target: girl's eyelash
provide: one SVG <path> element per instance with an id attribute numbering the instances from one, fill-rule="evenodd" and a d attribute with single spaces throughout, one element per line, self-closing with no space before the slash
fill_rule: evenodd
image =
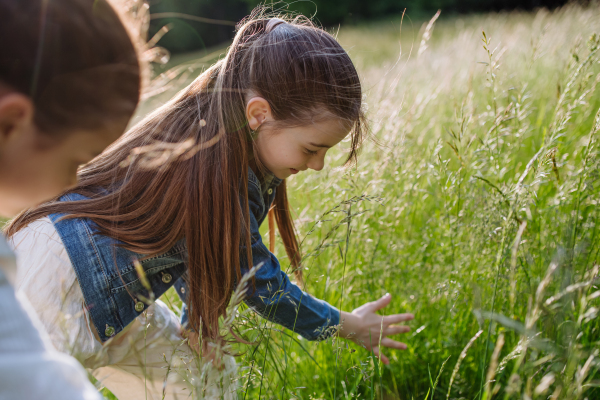
<path id="1" fill-rule="evenodd" d="M 311 155 L 313 155 L 317 154 L 317 151 L 310 150 L 305 148 L 305 152 Z"/>

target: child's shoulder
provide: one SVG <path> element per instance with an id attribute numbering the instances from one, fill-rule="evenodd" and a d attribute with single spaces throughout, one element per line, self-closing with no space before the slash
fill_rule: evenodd
<path id="1" fill-rule="evenodd" d="M 55 243 L 62 247 L 62 242 L 52 222 L 49 217 L 43 217 L 29 224 L 10 237 L 9 244 L 15 251 L 22 253 L 33 251 L 41 247 L 43 248 Z M 47 246 L 41 246 L 42 242 Z"/>

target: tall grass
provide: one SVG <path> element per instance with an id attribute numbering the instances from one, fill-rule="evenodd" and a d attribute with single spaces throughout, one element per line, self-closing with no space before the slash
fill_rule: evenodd
<path id="1" fill-rule="evenodd" d="M 347 311 L 389 292 L 394 298 L 387 312 L 413 312 L 416 316 L 412 332 L 400 338 L 410 346 L 406 351 L 388 350 L 392 363 L 386 367 L 364 349 L 335 337 L 316 344 L 261 319 L 242 307 L 236 310 L 235 324 L 252 345 L 238 345 L 240 369 L 238 385 L 241 399 L 482 399 L 600 399 L 598 296 L 600 160 L 598 141 L 600 126 L 600 64 L 600 9 L 594 4 L 586 8 L 571 6 L 552 12 L 495 14 L 434 20 L 421 26 L 406 18 L 340 30 L 338 36 L 360 70 L 365 84 L 372 131 L 377 140 L 365 143 L 358 167 L 346 171 L 329 167 L 320 173 L 299 174 L 290 180 L 290 195 L 303 241 L 306 290 Z M 329 166 L 341 165 L 345 153 L 334 150 L 328 157 Z M 279 244 L 276 251 L 285 267 L 284 250 Z M 166 295 L 176 307 L 173 291 Z"/>
<path id="2" fill-rule="evenodd" d="M 569 399 L 600 398 L 598 370 L 598 284 L 600 154 L 598 148 L 600 94 L 596 88 L 600 79 L 599 50 L 600 12 L 597 7 L 581 8 L 572 6 L 553 12 L 497 14 L 437 20 L 434 26 L 411 26 L 410 20 L 387 22 L 340 30 L 338 37 L 361 70 L 368 91 L 367 102 L 374 135 L 382 145 L 366 143 L 358 166 L 350 171 L 333 170 L 298 175 L 291 181 L 290 190 L 303 239 L 308 292 L 348 310 L 388 292 L 395 297 L 388 312 L 414 312 L 413 332 L 402 338 L 410 345 L 407 351 L 390 351 L 392 363 L 386 367 L 361 348 L 335 338 L 314 344 L 244 312 L 238 321 L 259 344 L 247 347 L 242 362 L 243 398 L 349 399 L 353 398 L 448 399 L 535 398 Z M 342 151 L 329 155 L 329 165 L 339 165 L 344 156 Z M 423 48 L 423 37 L 432 36 Z"/>

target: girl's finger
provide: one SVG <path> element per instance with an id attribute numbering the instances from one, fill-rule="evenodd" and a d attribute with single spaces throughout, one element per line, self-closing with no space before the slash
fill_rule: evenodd
<path id="1" fill-rule="evenodd" d="M 393 340 L 389 338 L 385 338 L 381 340 L 381 345 L 386 347 L 391 348 L 402 350 L 406 350 L 408 346 L 404 343 Z"/>
<path id="2" fill-rule="evenodd" d="M 397 314 L 386 316 L 383 319 L 383 323 L 386 325 L 396 324 L 402 322 L 409 321 L 413 319 L 414 319 L 414 315 L 410 313 L 405 313 L 403 314 Z"/>
<path id="3" fill-rule="evenodd" d="M 375 347 L 373 350 L 374 355 L 379 358 L 381 362 L 382 362 L 386 365 L 389 365 L 389 359 L 382 353 L 380 351 L 379 347 Z"/>
<path id="4" fill-rule="evenodd" d="M 408 332 L 412 329 L 411 328 L 407 326 L 388 326 L 388 327 L 384 329 L 384 336 L 389 336 Z"/>
<path id="5" fill-rule="evenodd" d="M 373 312 L 381 309 L 387 306 L 391 301 L 392 296 L 388 293 L 382 297 L 374 302 L 370 303 L 371 307 L 370 307 Z"/>

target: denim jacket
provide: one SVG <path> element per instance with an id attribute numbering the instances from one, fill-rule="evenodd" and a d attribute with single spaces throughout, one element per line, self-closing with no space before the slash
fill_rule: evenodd
<path id="1" fill-rule="evenodd" d="M 165 253 L 148 257 L 120 247 L 118 241 L 99 233 L 91 220 L 83 218 L 58 220 L 65 214 L 51 214 L 50 218 L 61 238 L 75 271 L 85 299 L 87 309 L 102 341 L 107 340 L 118 333 L 147 308 L 147 299 L 157 298 L 173 285 L 185 304 L 187 288 L 184 278 L 186 271 L 187 250 L 185 240 L 181 240 Z M 247 292 L 245 303 L 261 316 L 298 333 L 309 340 L 319 340 L 329 336 L 333 331 L 332 327 L 339 324 L 339 311 L 324 301 L 312 297 L 290 281 L 286 273 L 282 271 L 278 260 L 263 243 L 259 229 L 275 196 L 275 189 L 282 181 L 273 176 L 261 183 L 253 171 L 249 168 L 248 193 L 252 256 L 253 265 L 262 265 L 255 274 L 256 290 Z M 133 263 L 136 259 L 140 261 L 151 287 L 152 295 L 141 284 Z M 61 197 L 60 201 L 74 201 L 86 199 L 82 195 L 71 193 Z M 241 256 L 241 273 L 245 274 L 249 269 L 246 260 Z M 183 325 L 188 320 L 184 304 Z"/>

